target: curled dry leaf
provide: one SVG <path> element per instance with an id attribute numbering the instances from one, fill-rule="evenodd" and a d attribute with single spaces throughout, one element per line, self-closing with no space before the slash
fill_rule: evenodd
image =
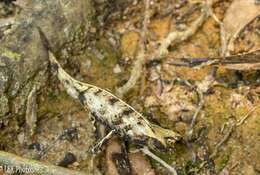
<path id="1" fill-rule="evenodd" d="M 229 51 L 233 50 L 233 43 L 242 29 L 258 16 L 260 15 L 260 5 L 256 5 L 255 0 L 234 0 L 233 2 L 227 11 L 225 17 L 223 21 L 224 27 L 226 34 L 226 40 L 229 41 L 228 44 L 228 49 Z"/>

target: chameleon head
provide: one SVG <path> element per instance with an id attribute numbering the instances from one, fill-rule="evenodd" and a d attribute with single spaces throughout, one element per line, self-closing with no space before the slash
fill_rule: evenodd
<path id="1" fill-rule="evenodd" d="M 179 137 L 167 137 L 163 138 L 163 140 L 159 140 L 158 138 L 149 138 L 147 144 L 148 142 L 148 147 L 152 148 L 151 149 L 164 152 L 171 151 L 174 146 L 175 142 L 179 140 L 181 138 Z"/>
<path id="2" fill-rule="evenodd" d="M 166 146 L 172 148 L 174 146 L 175 142 L 181 139 L 180 135 L 176 135 L 173 137 L 166 137 L 164 138 L 166 143 Z"/>
<path id="3" fill-rule="evenodd" d="M 153 134 L 152 141 L 153 146 L 160 149 L 163 148 L 173 148 L 176 141 L 180 140 L 181 138 L 181 136 L 177 133 L 171 130 L 167 129 L 165 129 L 157 125 L 152 125 Z"/>

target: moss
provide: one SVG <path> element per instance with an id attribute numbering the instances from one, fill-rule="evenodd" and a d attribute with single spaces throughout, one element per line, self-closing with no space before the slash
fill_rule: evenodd
<path id="1" fill-rule="evenodd" d="M 217 172 L 219 172 L 224 169 L 228 162 L 229 161 L 231 152 L 230 151 L 226 151 L 228 152 L 226 153 L 219 158 L 219 160 L 217 160 L 216 164 L 216 168 Z"/>
<path id="2" fill-rule="evenodd" d="M 11 58 L 9 59 L 19 60 L 21 57 L 21 55 L 6 48 L 0 48 L 0 52 L 1 56 Z"/>
<path id="3" fill-rule="evenodd" d="M 58 113 L 63 111 L 62 109 L 63 107 L 66 108 L 69 106 L 70 109 L 71 105 L 72 103 L 73 105 L 73 100 L 70 99 L 70 98 L 64 90 L 63 92 L 59 92 L 59 94 L 58 95 L 54 93 L 47 93 L 46 99 L 42 100 L 39 101 L 39 107 L 38 111 L 41 117 L 41 114 L 50 113 Z M 48 101 L 48 103 L 45 103 L 45 101 Z"/>
<path id="4" fill-rule="evenodd" d="M 8 99 L 3 95 L 1 95 L 0 100 L 0 116 L 4 116 L 5 114 L 9 112 Z"/>
<path id="5" fill-rule="evenodd" d="M 198 173 L 200 169 L 200 164 L 199 162 L 195 162 L 188 160 L 190 161 L 185 162 L 183 168 L 182 167 L 182 172 L 181 174 L 185 175 L 194 174 L 198 174 Z"/>
<path id="6" fill-rule="evenodd" d="M 112 91 L 114 90 L 117 84 L 122 78 L 121 74 L 114 74 L 113 69 L 117 63 L 118 59 L 118 54 L 116 50 L 112 48 L 106 39 L 102 38 L 99 39 L 101 40 L 97 42 L 95 46 L 96 49 L 94 49 L 90 52 L 86 52 L 80 56 L 78 56 L 81 63 L 83 63 L 82 65 L 80 74 L 85 77 L 84 82 L 86 82 L 99 86 L 99 87 L 108 89 Z M 91 67 L 88 69 L 84 69 L 83 65 L 86 60 L 88 57 L 91 63 Z"/>

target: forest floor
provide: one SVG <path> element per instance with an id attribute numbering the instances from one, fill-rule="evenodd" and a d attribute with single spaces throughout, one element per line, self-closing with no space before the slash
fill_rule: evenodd
<path id="1" fill-rule="evenodd" d="M 101 27 L 91 29 L 91 39 L 85 52 L 80 55 L 74 56 L 63 64 L 65 68 L 72 76 L 81 81 L 95 85 L 119 95 L 129 104 L 142 113 L 151 121 L 178 132 L 183 136 L 182 141 L 176 143 L 174 151 L 170 153 L 153 152 L 169 164 L 176 168 L 179 174 L 208 174 L 235 175 L 239 174 L 248 175 L 260 174 L 260 87 L 260 74 L 259 70 L 242 65 L 238 66 L 218 66 L 216 70 L 211 66 L 204 66 L 196 68 L 171 65 L 174 60 L 181 58 L 201 58 L 222 57 L 251 52 L 260 49 L 260 31 L 259 4 L 253 0 L 226 0 L 216 1 L 205 5 L 205 1 L 195 0 L 150 0 L 148 6 L 141 1 L 119 1 L 117 5 L 113 4 L 105 8 L 97 7 L 97 22 Z M 31 142 L 31 150 L 22 146 L 25 141 L 24 130 L 17 136 L 9 135 L 4 138 L 9 140 L 4 149 L 31 158 L 45 150 L 40 159 L 55 164 L 63 164 L 65 155 L 72 154 L 77 158 L 72 164 L 68 165 L 71 169 L 93 172 L 106 172 L 105 174 L 119 174 L 115 164 L 111 158 L 114 152 L 121 152 L 129 147 L 130 142 L 123 146 L 121 139 L 114 138 L 105 145 L 102 152 L 94 158 L 89 151 L 98 138 L 86 111 L 68 96 L 56 78 L 52 77 L 50 85 L 45 92 L 37 96 L 38 106 L 37 114 L 38 118 L 35 136 Z M 169 174 L 168 170 L 163 167 L 155 161 L 139 153 L 128 153 L 133 174 L 141 175 L 145 174 Z M 132 74 L 137 75 L 139 70 L 141 75 L 131 88 L 120 92 L 121 87 L 128 81 Z M 165 40 L 176 33 L 180 35 L 170 40 L 165 52 L 162 48 Z M 141 70 L 136 65 L 139 59 L 144 59 Z M 98 170 L 93 171 L 93 163 Z M 200 23 L 193 24 L 200 18 Z"/>

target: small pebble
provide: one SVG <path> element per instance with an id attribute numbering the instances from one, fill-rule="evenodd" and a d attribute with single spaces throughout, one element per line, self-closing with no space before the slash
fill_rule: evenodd
<path id="1" fill-rule="evenodd" d="M 91 66 L 91 60 L 87 59 L 83 64 L 84 69 L 89 69 Z"/>
<path id="2" fill-rule="evenodd" d="M 91 27 L 90 30 L 91 33 L 96 33 L 97 31 L 98 30 L 94 27 Z"/>
<path id="3" fill-rule="evenodd" d="M 33 150 L 41 151 L 41 147 L 40 143 L 36 142 L 31 144 L 28 146 L 28 149 Z"/>
<path id="4" fill-rule="evenodd" d="M 113 72 L 116 74 L 123 72 L 122 71 L 119 65 L 120 64 L 115 64 L 117 65 L 113 68 Z"/>
<path id="5" fill-rule="evenodd" d="M 181 6 L 181 4 L 177 4 L 173 7 L 175 7 L 175 9 L 179 9 Z"/>
<path id="6" fill-rule="evenodd" d="M 76 163 L 76 156 L 72 153 L 69 152 L 67 153 L 66 154 L 62 161 L 60 161 L 58 165 L 63 167 L 67 167 L 69 165 L 74 163 L 75 161 Z"/>
<path id="7" fill-rule="evenodd" d="M 25 139 L 25 135 L 24 132 L 21 132 L 21 133 L 17 135 L 18 142 L 22 145 L 23 144 Z"/>

